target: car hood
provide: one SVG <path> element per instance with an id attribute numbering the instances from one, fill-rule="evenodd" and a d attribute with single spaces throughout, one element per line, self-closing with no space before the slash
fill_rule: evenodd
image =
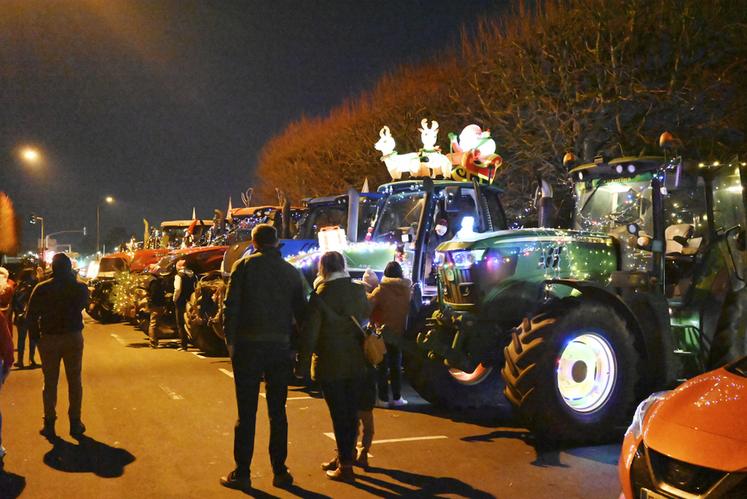
<path id="1" fill-rule="evenodd" d="M 648 447 L 676 459 L 701 466 L 727 471 L 747 471 L 747 423 L 744 418 L 747 413 L 747 380 L 722 368 L 694 378 L 683 384 L 650 409 L 644 432 L 644 441 Z"/>

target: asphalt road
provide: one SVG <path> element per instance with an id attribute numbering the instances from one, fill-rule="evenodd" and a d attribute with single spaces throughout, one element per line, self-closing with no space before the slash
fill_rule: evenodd
<path id="1" fill-rule="evenodd" d="M 89 429 L 80 443 L 67 435 L 67 385 L 61 376 L 57 430 L 61 438 L 54 446 L 38 433 L 42 422 L 41 369 L 14 370 L 0 392 L 0 406 L 3 418 L 3 443 L 7 449 L 4 475 L 0 475 L 0 498 L 164 498 L 240 497 L 244 494 L 221 487 L 217 479 L 232 468 L 232 438 L 236 412 L 231 366 L 228 359 L 204 357 L 196 351 L 178 352 L 175 345 L 157 350 L 148 349 L 145 336 L 126 324 L 102 325 L 87 320 L 85 332 L 83 420 Z M 333 456 L 335 446 L 325 401 L 293 387 L 287 404 L 289 424 L 289 467 L 297 482 L 289 492 L 274 488 L 267 450 L 268 434 L 266 407 L 260 403 L 252 477 L 255 497 L 498 497 L 523 498 L 552 497 L 615 498 L 619 492 L 616 470 L 619 445 L 566 449 L 536 449 L 528 432 L 512 423 L 509 410 L 499 414 L 441 413 L 407 389 L 405 395 L 411 403 L 403 410 L 374 409 L 376 431 L 369 472 L 358 471 L 359 479 L 352 485 L 327 481 L 318 465 Z"/>

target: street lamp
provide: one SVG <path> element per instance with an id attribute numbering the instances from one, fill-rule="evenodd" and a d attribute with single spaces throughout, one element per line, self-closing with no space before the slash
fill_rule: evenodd
<path id="1" fill-rule="evenodd" d="M 96 253 L 99 253 L 100 245 L 100 213 L 101 201 L 97 204 L 96 231 Z M 102 200 L 107 204 L 111 204 L 114 202 L 114 198 L 111 196 L 107 196 Z"/>
<path id="2" fill-rule="evenodd" d="M 40 223 L 40 236 L 39 245 L 40 249 L 39 252 L 40 260 L 43 266 L 45 262 L 45 243 L 44 222 L 44 218 L 33 214 L 29 218 L 29 223 L 32 224 Z"/>
<path id="3" fill-rule="evenodd" d="M 20 156 L 23 161 L 29 164 L 37 164 L 41 159 L 41 154 L 38 149 L 30 146 L 26 146 L 20 149 Z"/>

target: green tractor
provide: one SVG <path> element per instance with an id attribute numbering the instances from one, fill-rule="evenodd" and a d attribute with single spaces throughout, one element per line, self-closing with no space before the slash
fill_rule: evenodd
<path id="1" fill-rule="evenodd" d="M 588 442 L 605 440 L 626 427 L 636 403 L 648 394 L 746 353 L 747 311 L 744 178 L 747 173 L 744 163 L 689 163 L 677 158 L 650 157 L 596 158 L 592 164 L 568 165 L 576 199 L 571 230 L 546 228 L 500 231 L 447 242 L 439 246 L 439 308 L 417 336 L 417 351 L 408 364 L 412 386 L 428 401 L 452 408 L 498 404 L 500 389 L 528 427 L 544 438 L 563 441 Z"/>

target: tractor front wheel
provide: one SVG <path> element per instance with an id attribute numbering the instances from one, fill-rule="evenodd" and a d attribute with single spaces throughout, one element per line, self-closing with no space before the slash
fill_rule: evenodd
<path id="1" fill-rule="evenodd" d="M 505 362 L 502 374 L 506 383 L 504 393 L 523 421 L 531 430 L 546 440 L 566 442 L 587 443 L 604 441 L 620 434 L 628 423 L 636 401 L 636 388 L 639 378 L 639 356 L 634 346 L 633 338 L 624 321 L 613 308 L 601 304 L 570 299 L 564 299 L 533 318 L 527 318 L 513 331 L 510 343 L 504 350 Z"/>

